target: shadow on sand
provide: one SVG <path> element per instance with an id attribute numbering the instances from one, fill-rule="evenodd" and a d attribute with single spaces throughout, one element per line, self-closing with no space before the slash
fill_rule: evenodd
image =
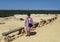
<path id="1" fill-rule="evenodd" d="M 31 36 L 36 35 L 36 32 L 30 32 L 30 34 Z"/>

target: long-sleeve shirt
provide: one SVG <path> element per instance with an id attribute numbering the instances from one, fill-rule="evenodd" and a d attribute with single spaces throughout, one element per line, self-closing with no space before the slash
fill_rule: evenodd
<path id="1" fill-rule="evenodd" d="M 25 20 L 25 24 L 27 28 L 28 26 L 28 24 L 31 23 L 33 24 L 33 20 L 30 16 L 30 18 L 27 17 Z"/>

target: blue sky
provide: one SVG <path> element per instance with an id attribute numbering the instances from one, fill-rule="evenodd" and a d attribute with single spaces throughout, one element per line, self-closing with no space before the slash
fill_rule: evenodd
<path id="1" fill-rule="evenodd" d="M 60 0 L 0 0 L 0 9 L 25 9 L 38 10 L 60 10 Z"/>

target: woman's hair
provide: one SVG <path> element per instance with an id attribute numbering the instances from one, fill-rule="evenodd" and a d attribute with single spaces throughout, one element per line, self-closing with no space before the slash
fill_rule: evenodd
<path id="1" fill-rule="evenodd" d="M 31 16 L 30 12 L 29 14 L 28 12 L 27 16 Z"/>

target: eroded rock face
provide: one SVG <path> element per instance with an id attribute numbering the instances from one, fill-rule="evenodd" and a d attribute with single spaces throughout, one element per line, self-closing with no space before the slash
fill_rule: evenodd
<path id="1" fill-rule="evenodd" d="M 24 21 L 24 19 L 22 18 L 19 19 L 22 21 Z"/>

